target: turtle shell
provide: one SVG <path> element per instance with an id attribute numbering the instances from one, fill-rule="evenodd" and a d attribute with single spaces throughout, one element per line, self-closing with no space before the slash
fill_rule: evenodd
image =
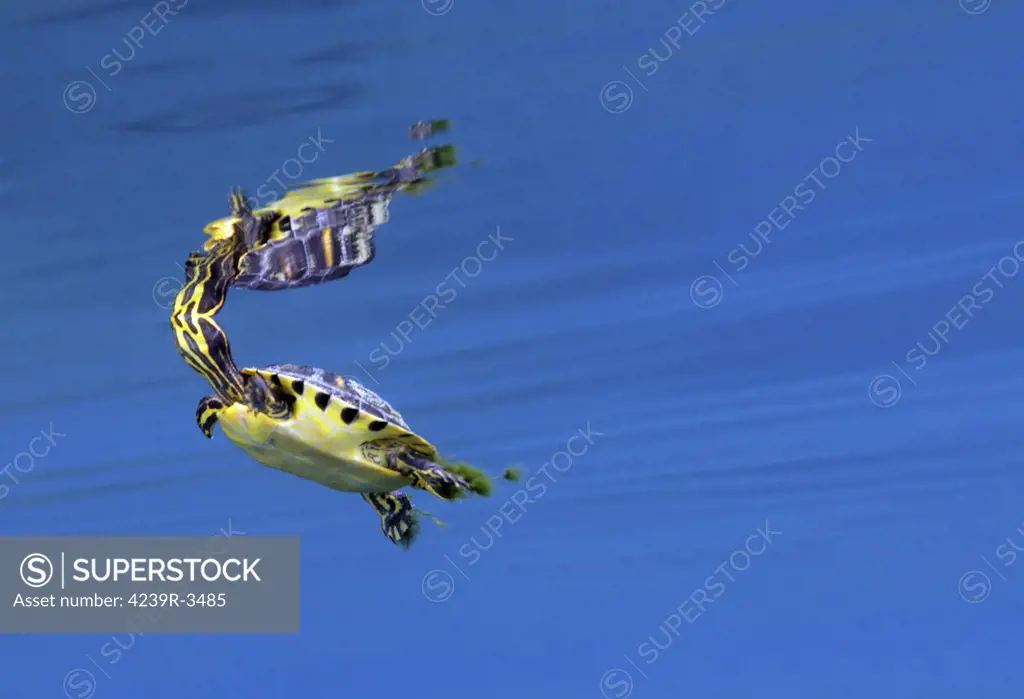
<path id="1" fill-rule="evenodd" d="M 321 369 L 290 364 L 280 364 L 240 370 L 245 377 L 261 377 L 279 399 L 289 404 L 289 415 L 277 418 L 252 410 L 243 403 L 228 406 L 219 419 L 228 437 L 261 463 L 346 492 L 386 492 L 412 484 L 390 461 L 389 454 L 398 453 L 431 461 L 438 456 L 435 447 L 410 430 L 398 412 L 377 395 L 354 380 Z"/>
<path id="2" fill-rule="evenodd" d="M 259 369 L 243 369 L 243 375 L 259 374 L 299 411 L 307 410 L 320 412 L 347 429 L 365 430 L 369 441 L 398 439 L 412 450 L 432 459 L 438 455 L 433 445 L 412 431 L 398 411 L 378 395 L 351 377 L 342 376 L 322 369 L 292 364 L 278 364 Z"/>
<path id="3" fill-rule="evenodd" d="M 271 384 L 288 389 L 297 396 L 305 397 L 307 390 L 311 388 L 315 392 L 325 393 L 333 399 L 378 419 L 398 426 L 407 431 L 411 431 L 399 412 L 381 397 L 351 377 L 342 376 L 326 370 L 302 365 L 288 364 L 274 364 L 266 367 L 258 371 L 266 376 Z M 315 393 L 312 399 L 316 403 Z M 302 386 L 295 386 L 298 381 Z M 274 376 L 279 377 L 275 382 Z"/>

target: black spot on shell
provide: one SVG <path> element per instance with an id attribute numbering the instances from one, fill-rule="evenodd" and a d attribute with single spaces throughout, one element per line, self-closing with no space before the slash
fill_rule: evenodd
<path id="1" fill-rule="evenodd" d="M 359 410 L 355 408 L 348 407 L 341 410 L 341 417 L 345 424 L 351 424 L 357 419 L 359 414 Z"/>
<path id="2" fill-rule="evenodd" d="M 281 387 L 282 385 L 280 377 L 276 374 L 272 374 L 270 377 L 270 382 L 277 387 Z"/>
<path id="3" fill-rule="evenodd" d="M 387 427 L 388 423 L 384 421 L 374 421 L 369 424 L 368 429 L 375 432 L 380 431 Z"/>
<path id="4" fill-rule="evenodd" d="M 318 391 L 314 397 L 314 401 L 318 408 L 325 412 L 329 404 L 330 400 L 330 394 L 320 391 Z"/>
<path id="5" fill-rule="evenodd" d="M 296 395 L 301 396 L 304 391 L 304 381 L 300 380 L 293 380 L 292 385 L 293 390 Z"/>

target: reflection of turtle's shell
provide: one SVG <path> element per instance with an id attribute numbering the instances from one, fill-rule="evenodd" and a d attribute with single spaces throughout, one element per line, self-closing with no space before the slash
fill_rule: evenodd
<path id="1" fill-rule="evenodd" d="M 289 185 L 290 189 L 279 199 L 254 211 L 240 190 L 232 195 L 232 215 L 212 222 L 203 229 L 210 237 L 203 247 L 210 251 L 222 241 L 242 236 L 246 251 L 241 259 L 232 286 L 260 290 L 275 290 L 308 286 L 344 277 L 354 268 L 372 262 L 374 255 L 373 235 L 376 227 L 389 221 L 388 205 L 398 191 L 418 192 L 430 183 L 429 173 L 455 165 L 458 157 L 453 145 L 425 149 L 382 171 L 364 171 Z"/>
<path id="2" fill-rule="evenodd" d="M 375 194 L 368 194 L 355 200 L 325 200 L 321 206 L 307 206 L 291 212 L 284 207 L 256 213 L 267 221 L 263 240 L 243 256 L 239 264 L 239 274 L 232 286 L 260 290 L 273 290 L 309 286 L 345 277 L 353 268 L 372 262 L 375 254 L 373 238 L 375 227 L 389 221 L 388 206 L 393 192 L 382 192 Z"/>

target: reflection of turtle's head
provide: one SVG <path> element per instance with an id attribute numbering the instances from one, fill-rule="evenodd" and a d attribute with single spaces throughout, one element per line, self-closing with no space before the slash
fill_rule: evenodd
<path id="1" fill-rule="evenodd" d="M 219 242 L 223 240 L 230 240 L 236 235 L 237 229 L 238 219 L 233 217 L 228 217 L 212 222 L 205 227 L 204 232 L 211 237 L 204 245 L 204 249 L 209 250 L 213 248 Z"/>

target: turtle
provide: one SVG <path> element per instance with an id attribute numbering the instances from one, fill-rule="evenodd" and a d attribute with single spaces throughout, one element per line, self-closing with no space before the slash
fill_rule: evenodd
<path id="1" fill-rule="evenodd" d="M 426 174 L 456 164 L 457 158 L 453 145 L 422 149 L 422 151 L 383 171 L 367 171 L 306 182 L 296 185 L 281 198 L 260 209 L 253 209 L 243 190 L 233 190 L 230 196 L 231 208 L 229 216 L 210 223 L 203 230 L 210 236 L 204 247 L 209 250 L 224 240 L 238 235 L 244 239 L 245 251 L 238 261 L 238 271 L 231 286 L 256 290 L 278 290 L 319 284 L 347 276 L 353 268 L 370 263 L 375 255 L 373 236 L 375 228 L 388 222 L 390 201 L 397 191 L 419 192 L 428 184 Z"/>
<path id="2" fill-rule="evenodd" d="M 224 305 L 240 256 L 246 252 L 242 235 L 220 241 L 211 251 L 192 252 L 185 264 L 186 280 L 174 303 L 170 319 L 179 355 L 211 385 L 215 394 L 202 397 L 196 411 L 196 422 L 209 439 L 218 421 L 226 435 L 259 462 L 344 491 L 359 492 L 380 516 L 382 529 L 390 541 L 408 549 L 418 532 L 418 517 L 408 496 L 397 490 L 406 485 L 425 490 L 448 501 L 470 494 L 490 494 L 490 479 L 467 465 L 439 464 L 436 449 L 409 429 L 401 415 L 376 394 L 352 380 L 318 369 L 293 365 L 276 365 L 262 369 L 239 369 L 233 358 L 226 333 L 214 318 Z M 504 477 L 514 481 L 515 474 L 509 471 Z"/>
<path id="3" fill-rule="evenodd" d="M 380 515 L 382 533 L 392 542 L 408 549 L 419 530 L 417 514 L 408 495 L 399 491 L 406 486 L 426 491 L 448 502 L 474 493 L 484 495 L 490 493 L 488 479 L 474 469 L 444 465 L 435 447 L 411 429 L 399 412 L 381 397 L 351 377 L 342 376 L 323 369 L 293 364 L 276 364 L 261 368 L 242 368 L 242 376 L 288 406 L 287 414 L 279 415 L 257 409 L 244 400 L 231 402 L 216 394 L 201 399 L 196 410 L 196 422 L 206 438 L 212 438 L 217 423 L 228 438 L 261 464 L 319 483 L 338 491 L 357 493 Z M 514 480 L 515 476 L 507 471 L 504 477 Z"/>

